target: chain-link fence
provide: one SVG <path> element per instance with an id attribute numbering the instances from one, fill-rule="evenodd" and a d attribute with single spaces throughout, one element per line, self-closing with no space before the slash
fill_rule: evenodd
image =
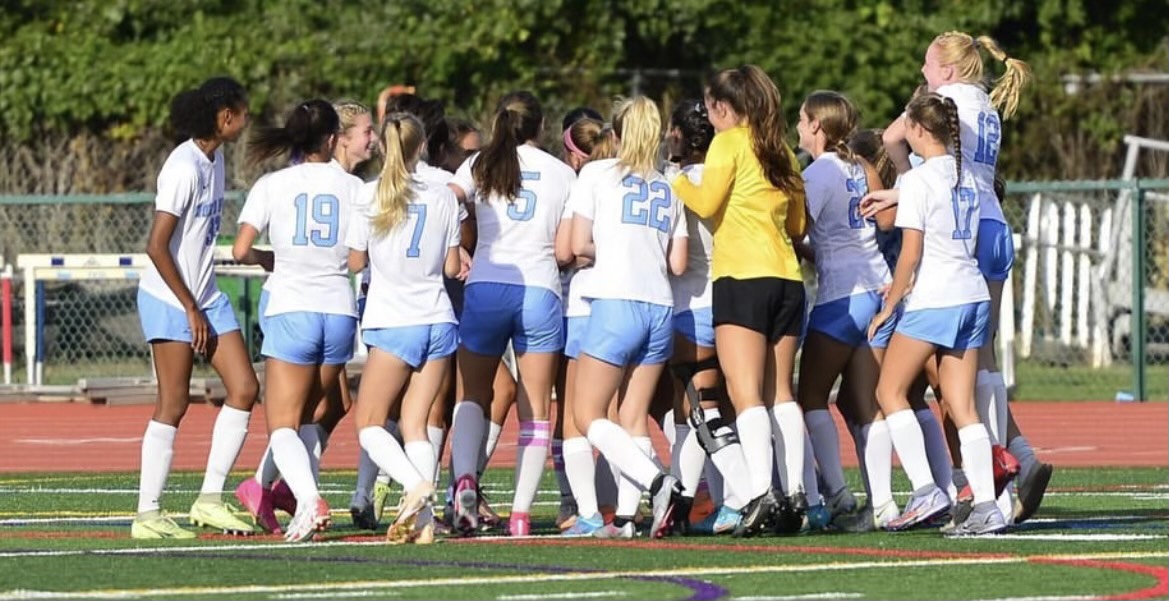
<path id="1" fill-rule="evenodd" d="M 1169 181 L 1130 181 L 1021 183 L 1010 185 L 1004 209 L 1018 240 L 1009 300 L 1004 304 L 1004 318 L 1014 322 L 1012 343 L 1015 397 L 1027 399 L 1127 399 L 1140 395 L 1135 367 L 1143 370 L 1146 399 L 1169 397 L 1169 209 Z M 1143 330 L 1144 337 L 1132 335 Z"/>
<path id="2" fill-rule="evenodd" d="M 1009 375 L 1013 367 L 1014 396 L 1021 399 L 1111 399 L 1135 394 L 1134 364 L 1144 368 L 1147 399 L 1169 397 L 1169 181 L 1011 183 L 1004 207 L 1018 240 L 1016 261 L 1004 307 L 1008 353 L 1001 358 Z M 112 280 L 51 280 L 44 283 L 43 381 L 48 384 L 72 384 L 81 378 L 150 375 L 149 350 L 142 341 L 135 305 L 136 281 Z M 0 200 L 0 248 L 5 262 L 15 265 L 17 254 L 142 253 L 152 217 L 151 195 L 127 195 L 118 197 L 11 197 Z M 236 308 L 255 357 L 259 336 L 254 317 L 259 281 L 220 276 L 220 284 Z M 14 381 L 25 382 L 24 282 L 17 271 L 13 292 Z M 220 243 L 231 241 L 242 196 L 234 192 L 225 203 Z M 1134 266 L 1142 268 L 1144 286 L 1135 287 Z M 1139 215 L 1144 235 L 1134 238 L 1134 217 Z M 1143 301 L 1145 311 L 1133 319 L 1133 307 Z M 1146 333 L 1144 338 L 1133 336 L 1133 323 Z"/>

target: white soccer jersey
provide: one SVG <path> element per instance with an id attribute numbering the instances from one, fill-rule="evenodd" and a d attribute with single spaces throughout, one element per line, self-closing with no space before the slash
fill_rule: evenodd
<path id="1" fill-rule="evenodd" d="M 689 310 L 704 309 L 712 306 L 711 284 L 711 258 L 713 239 L 709 222 L 700 218 L 688 209 L 684 209 L 688 239 L 688 260 L 686 270 L 682 276 L 671 276 L 675 313 L 682 313 Z M 701 185 L 703 164 L 695 164 L 682 169 L 693 184 Z"/>
<path id="2" fill-rule="evenodd" d="M 981 208 L 981 218 L 1006 223 L 1001 204 L 994 191 L 994 182 L 998 154 L 1000 149 L 1002 132 L 1000 115 L 991 103 L 989 96 L 981 87 L 964 83 L 942 85 L 935 91 L 939 94 L 953 99 L 958 109 L 960 124 L 960 136 L 962 155 L 962 169 L 971 173 L 974 178 Z"/>
<path id="3" fill-rule="evenodd" d="M 476 210 L 478 233 L 477 245 L 467 283 L 491 282 L 545 288 L 560 296 L 561 286 L 554 250 L 555 236 L 575 175 L 572 169 L 559 160 L 534 146 L 524 144 L 517 147 L 523 183 L 520 194 L 513 200 L 497 197 L 485 198 L 478 193 L 478 187 L 472 176 L 472 166 L 481 155 L 477 153 L 461 165 L 451 182 L 462 189 Z"/>
<path id="4" fill-rule="evenodd" d="M 875 225 L 860 215 L 860 200 L 869 192 L 865 170 L 860 164 L 844 161 L 836 153 L 828 152 L 818 157 L 803 173 L 805 184 L 808 212 L 813 225 L 808 235 L 814 251 L 818 282 L 815 306 L 853 295 L 879 289 L 890 281 L 890 272 L 877 246 Z"/>
<path id="5" fill-rule="evenodd" d="M 452 305 L 444 287 L 443 268 L 449 249 L 460 245 L 460 232 L 456 197 L 445 185 L 433 186 L 415 178 L 411 185 L 415 195 L 407 210 L 407 218 L 382 236 L 373 231 L 371 221 L 375 208 L 374 201 L 378 181 L 367 183 L 361 189 L 346 244 L 350 248 L 368 253 L 371 273 L 371 280 L 362 321 L 363 329 L 412 326 L 456 322 Z"/>
<path id="6" fill-rule="evenodd" d="M 923 165 L 904 174 L 900 182 L 900 197 L 895 223 L 898 228 L 920 230 L 924 232 L 923 252 L 906 306 L 907 311 L 958 306 L 990 299 L 989 293 L 975 257 L 980 209 L 972 175 L 963 171 L 962 188 L 953 189 L 957 180 L 956 162 L 951 154 L 928 159 Z"/>
<path id="7" fill-rule="evenodd" d="M 656 171 L 645 178 L 627 172 L 615 158 L 591 162 L 583 167 L 573 188 L 573 206 L 578 216 L 592 220 L 592 233 L 596 251 L 592 276 L 583 285 L 574 282 L 585 299 L 603 298 L 639 301 L 673 307 L 673 297 L 668 274 L 668 249 L 672 238 L 681 245 L 686 242 L 678 239 L 688 236 L 681 200 L 674 195 L 668 181 Z"/>
<path id="8" fill-rule="evenodd" d="M 564 302 L 564 312 L 566 317 L 588 317 L 591 313 L 589 302 L 581 296 L 580 292 L 588 287 L 588 280 L 593 274 L 592 266 L 581 269 L 569 269 L 561 272 L 561 280 Z M 561 222 L 568 222 L 570 229 L 573 218 L 576 213 L 574 202 L 579 202 L 579 195 L 571 195 L 566 205 Z"/>
<path id="9" fill-rule="evenodd" d="M 302 163 L 262 176 L 251 189 L 239 218 L 239 224 L 248 224 L 263 232 L 266 228 L 275 256 L 275 267 L 265 286 L 269 294 L 265 317 L 292 312 L 312 312 L 356 316 L 355 308 L 347 265 L 348 250 L 344 243 L 355 198 L 362 184 L 361 180 L 328 163 Z"/>
<path id="10" fill-rule="evenodd" d="M 214 248 L 220 227 L 225 185 L 224 157 L 221 149 L 217 149 L 213 160 L 209 159 L 191 139 L 177 146 L 170 154 L 158 175 L 155 210 L 176 215 L 178 221 L 169 241 L 169 251 L 183 281 L 200 307 L 207 307 L 221 295 L 214 274 Z M 151 261 L 142 275 L 139 286 L 145 292 L 179 309 L 184 308 Z"/>

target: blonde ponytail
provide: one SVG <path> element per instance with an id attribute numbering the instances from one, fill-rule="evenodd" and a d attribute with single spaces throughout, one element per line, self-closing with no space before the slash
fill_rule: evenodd
<path id="1" fill-rule="evenodd" d="M 417 118 L 407 113 L 394 113 L 387 116 L 382 126 L 381 137 L 384 160 L 375 195 L 372 228 L 375 235 L 384 236 L 405 220 L 408 204 L 414 199 L 414 191 L 411 186 L 411 173 L 426 139 L 423 126 Z"/>
<path id="2" fill-rule="evenodd" d="M 619 101 L 615 107 L 613 123 L 620 144 L 617 155 L 619 164 L 630 172 L 644 177 L 655 170 L 659 151 L 662 125 L 660 113 L 655 103 L 647 97 L 640 96 Z"/>
<path id="3" fill-rule="evenodd" d="M 1004 63 L 1005 73 L 997 82 L 990 94 L 991 103 L 1000 111 L 1004 120 L 1009 119 L 1016 112 L 1021 91 L 1031 81 L 1031 71 L 1028 65 L 1023 61 L 1008 57 L 995 40 L 987 36 L 981 36 L 977 38 L 977 43 L 996 59 Z"/>

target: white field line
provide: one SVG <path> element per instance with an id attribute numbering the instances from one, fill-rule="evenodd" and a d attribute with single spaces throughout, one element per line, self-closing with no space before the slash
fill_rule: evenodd
<path id="1" fill-rule="evenodd" d="M 865 595 L 859 593 L 831 592 L 819 593 L 803 594 L 780 596 L 751 596 L 733 597 L 731 601 L 799 601 L 810 600 L 833 599 L 843 599 L 860 598 Z"/>
<path id="2" fill-rule="evenodd" d="M 395 596 L 398 594 L 394 591 L 350 591 L 348 592 L 301 593 L 276 594 L 273 598 L 280 599 L 323 599 L 343 598 L 382 597 Z"/>
<path id="3" fill-rule="evenodd" d="M 499 601 L 538 601 L 542 599 L 577 599 L 611 597 L 624 596 L 627 594 L 620 591 L 592 591 L 592 592 L 533 594 L 501 595 L 495 598 Z"/>
<path id="4" fill-rule="evenodd" d="M 733 567 L 687 568 L 653 571 L 617 571 L 613 572 L 548 574 L 363 581 L 285 585 L 251 585 L 208 587 L 183 587 L 140 589 L 102 589 L 61 592 L 19 589 L 0 592 L 0 599 L 129 599 L 183 596 L 243 596 L 269 594 L 409 588 L 444 586 L 464 586 L 612 580 L 622 578 L 644 578 L 697 577 L 781 573 L 803 573 L 882 569 L 898 569 L 964 565 L 998 565 L 1027 563 L 1031 558 L 1024 556 L 1011 557 L 958 558 L 888 561 L 838 562 L 812 565 L 772 565 Z M 1166 557 L 1169 552 L 1145 552 L 1141 553 L 1109 553 L 1041 556 L 1047 559 L 1065 560 L 1122 559 L 1157 559 Z M 176 547 L 165 551 L 181 549 L 209 549 L 214 547 Z M 79 552 L 60 552 L 63 556 Z M 296 548 L 292 544 L 283 548 Z"/>
<path id="5" fill-rule="evenodd" d="M 1033 534 L 1017 533 L 994 535 L 994 539 L 999 540 L 1007 539 L 1012 540 L 1050 541 L 1063 542 L 1110 542 L 1152 540 L 1165 540 L 1169 539 L 1166 535 L 1130 534 L 1111 534 L 1107 533 L 1085 534 L 1061 533 L 1037 533 Z"/>

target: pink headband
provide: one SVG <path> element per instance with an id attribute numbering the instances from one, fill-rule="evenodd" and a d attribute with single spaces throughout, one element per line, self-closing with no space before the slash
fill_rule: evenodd
<path id="1" fill-rule="evenodd" d="M 563 134 L 564 145 L 570 152 L 572 154 L 580 158 L 585 159 L 589 157 L 589 155 L 578 148 L 573 141 L 571 135 L 571 127 L 565 130 Z"/>

